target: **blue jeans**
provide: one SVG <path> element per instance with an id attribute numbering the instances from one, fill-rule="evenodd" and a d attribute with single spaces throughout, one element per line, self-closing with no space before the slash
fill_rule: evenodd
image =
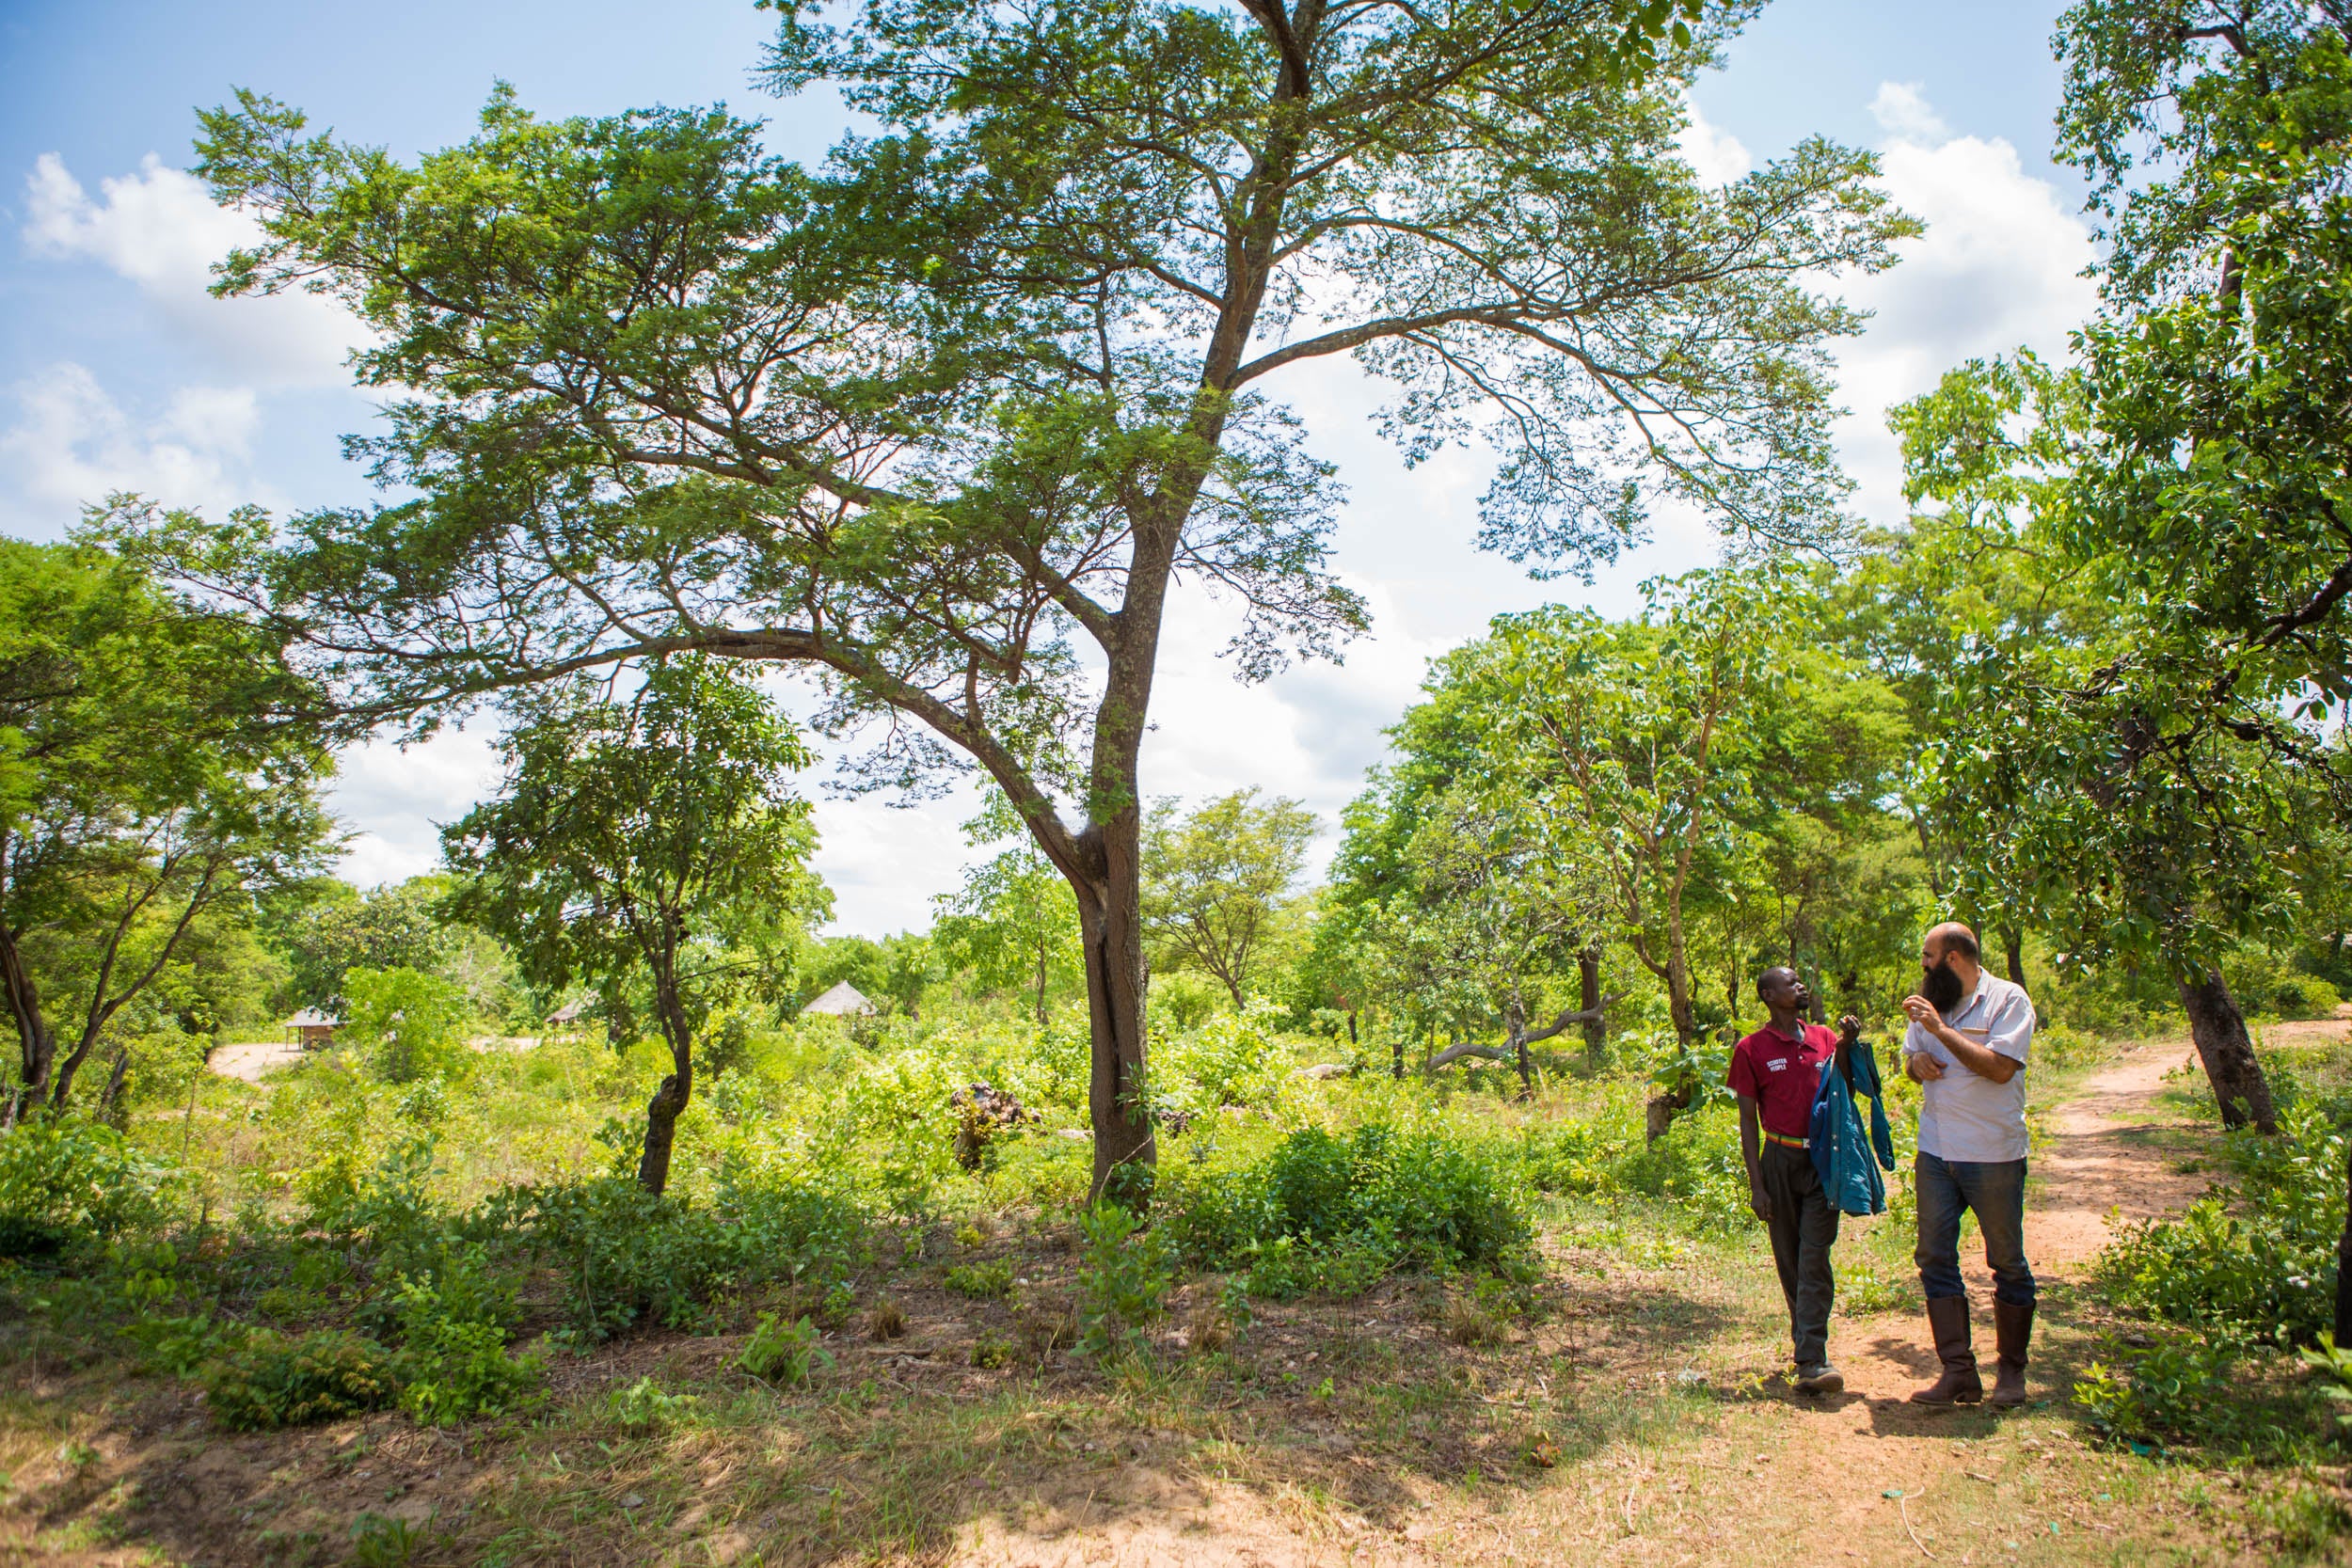
<path id="1" fill-rule="evenodd" d="M 1995 1301 L 2028 1307 L 2036 1303 L 2036 1287 L 2023 1246 L 2023 1201 L 2027 1162 L 1949 1162 L 1921 1151 L 1915 1158 L 1917 1240 L 1915 1257 L 1926 1298 L 1964 1296 L 1965 1289 L 1959 1266 L 1958 1246 L 1963 1212 L 1975 1212 L 1985 1243 L 1986 1259 L 1995 1278 Z"/>

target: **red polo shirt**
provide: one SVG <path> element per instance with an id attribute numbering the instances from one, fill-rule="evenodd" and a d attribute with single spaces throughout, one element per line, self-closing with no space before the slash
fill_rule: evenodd
<path id="1" fill-rule="evenodd" d="M 1769 1131 L 1802 1139 L 1809 1134 L 1810 1111 L 1819 1089 L 1820 1067 L 1835 1054 L 1838 1036 L 1824 1024 L 1804 1024 L 1803 1046 L 1769 1026 L 1741 1038 L 1732 1051 L 1727 1083 L 1736 1094 L 1758 1101 L 1761 1124 Z"/>

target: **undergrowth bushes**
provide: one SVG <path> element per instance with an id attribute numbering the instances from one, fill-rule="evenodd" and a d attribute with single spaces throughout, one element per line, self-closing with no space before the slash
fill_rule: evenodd
<path id="1" fill-rule="evenodd" d="M 2328 1427 L 2316 1403 L 2321 1388 L 2291 1380 L 2289 1348 L 2314 1341 L 2330 1323 L 2344 1203 L 2345 1136 L 2327 1104 L 2305 1102 L 2282 1113 L 2279 1136 L 2233 1132 L 2223 1147 L 2237 1181 L 2210 1191 L 2178 1217 L 2131 1225 L 2093 1260 L 2093 1282 L 2111 1305 L 2148 1321 L 2158 1340 L 2092 1363 L 2074 1386 L 2074 1395 L 2100 1429 L 2114 1438 L 2141 1448 L 2183 1441 L 2266 1455 L 2297 1454 L 2320 1441 Z"/>
<path id="2" fill-rule="evenodd" d="M 1263 1156 L 1223 1168 L 1172 1164 L 1162 1175 L 1158 1196 L 1166 1233 L 1197 1265 L 1248 1273 L 1253 1293 L 1282 1297 L 1316 1291 L 1353 1294 L 1394 1268 L 1418 1265 L 1444 1268 L 1502 1264 L 1525 1247 L 1532 1232 L 1529 1215 L 1497 1158 L 1441 1127 L 1370 1122 L 1343 1134 L 1308 1127 L 1292 1132 Z"/>
<path id="3" fill-rule="evenodd" d="M 2346 1139 L 2321 1106 L 2306 1104 L 2285 1112 L 2278 1137 L 2232 1132 L 2224 1145 L 2238 1182 L 2205 1195 L 2178 1218 L 2131 1225 L 2093 1263 L 2094 1277 L 2103 1294 L 2118 1307 L 2157 1322 L 2180 1324 L 2230 1342 L 2307 1343 L 2332 1322 L 2337 1244 L 2344 1226 Z"/>

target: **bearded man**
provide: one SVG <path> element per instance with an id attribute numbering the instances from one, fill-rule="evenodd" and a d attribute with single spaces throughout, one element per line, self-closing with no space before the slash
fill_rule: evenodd
<path id="1" fill-rule="evenodd" d="M 1924 1086 L 1916 1147 L 1917 1243 L 1915 1252 L 1942 1375 L 1910 1396 L 1913 1402 L 1932 1406 L 1977 1402 L 1986 1397 L 1972 1345 L 1969 1307 L 1957 1256 L 1963 1212 L 1976 1213 L 1993 1275 L 1997 1361 L 1992 1404 L 2010 1407 L 2026 1402 L 2025 1376 L 2037 1290 L 2023 1246 L 2023 1204 L 2027 1148 L 2024 1072 L 2036 1020 L 2025 990 L 1982 969 L 1979 940 L 1965 926 L 1947 922 L 1930 930 L 1922 946 L 1922 990 L 1902 1004 L 1910 1022 L 1903 1046 L 1906 1072 Z"/>

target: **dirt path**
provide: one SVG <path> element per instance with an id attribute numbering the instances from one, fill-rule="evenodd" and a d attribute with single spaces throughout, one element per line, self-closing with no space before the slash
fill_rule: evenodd
<path id="1" fill-rule="evenodd" d="M 293 1065 L 304 1059 L 301 1046 L 290 1042 L 254 1041 L 222 1044 L 211 1053 L 206 1065 L 215 1074 L 258 1083 L 265 1072 Z"/>
<path id="2" fill-rule="evenodd" d="M 2182 1041 L 2138 1046 L 2120 1055 L 2090 1078 L 2048 1117 L 2046 1146 L 2034 1151 L 2033 1167 L 2040 1180 L 2027 1206 L 2027 1254 L 2037 1270 L 2070 1275 L 2106 1243 L 2117 1223 L 2148 1219 L 2181 1211 L 2203 1192 L 2209 1178 L 2174 1168 L 2191 1134 L 2187 1128 L 2166 1117 L 2155 1100 L 2169 1073 L 2201 1071 L 2193 1052 Z"/>

